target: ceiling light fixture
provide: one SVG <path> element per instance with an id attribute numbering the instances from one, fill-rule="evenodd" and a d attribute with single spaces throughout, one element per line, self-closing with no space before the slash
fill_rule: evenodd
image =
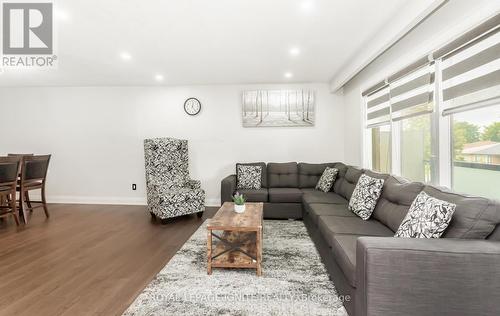
<path id="1" fill-rule="evenodd" d="M 290 72 L 285 72 L 284 75 L 285 78 L 289 78 L 288 79 L 293 77 L 293 74 Z"/>
<path id="2" fill-rule="evenodd" d="M 163 81 L 164 80 L 164 76 L 160 74 L 156 74 L 155 76 L 155 80 L 159 82 Z"/>
<path id="3" fill-rule="evenodd" d="M 291 56 L 295 56 L 294 57 L 299 55 L 300 53 L 300 49 L 298 47 L 295 47 L 291 48 L 289 52 Z"/>
<path id="4" fill-rule="evenodd" d="M 314 9 L 315 5 L 314 1 L 312 0 L 304 0 L 300 5 L 301 9 L 306 12 L 310 12 Z"/>
<path id="5" fill-rule="evenodd" d="M 132 58 L 131 54 L 127 52 L 121 52 L 120 54 L 120 58 L 124 61 L 130 61 Z"/>
<path id="6" fill-rule="evenodd" d="M 60 21 L 67 21 L 69 20 L 69 16 L 67 12 L 63 10 L 59 9 L 55 9 L 54 14 L 55 18 Z"/>

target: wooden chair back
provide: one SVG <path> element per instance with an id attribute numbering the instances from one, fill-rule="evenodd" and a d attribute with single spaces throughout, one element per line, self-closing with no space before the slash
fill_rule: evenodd
<path id="1" fill-rule="evenodd" d="M 25 181 L 40 181 L 43 183 L 45 183 L 51 155 L 41 155 L 37 156 L 33 155 L 34 156 L 24 156 L 22 160 L 21 177 L 21 187 Z"/>
<path id="2" fill-rule="evenodd" d="M 19 174 L 21 166 L 21 157 L 0 157 L 0 191 L 5 192 L 9 192 L 16 187 Z"/>

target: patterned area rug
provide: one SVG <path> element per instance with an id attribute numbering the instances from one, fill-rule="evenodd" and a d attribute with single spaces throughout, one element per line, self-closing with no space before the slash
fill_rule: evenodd
<path id="1" fill-rule="evenodd" d="M 333 284 L 330 280 L 313 243 L 310 238 L 303 223 L 299 221 L 265 221 L 264 226 L 263 276 L 257 278 L 255 270 L 214 269 L 212 275 L 207 275 L 206 266 L 206 222 L 202 225 L 130 306 L 124 315 L 330 315 L 347 315 Z"/>

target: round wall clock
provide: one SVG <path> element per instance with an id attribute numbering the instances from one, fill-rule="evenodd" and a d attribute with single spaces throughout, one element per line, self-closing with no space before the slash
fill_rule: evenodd
<path id="1" fill-rule="evenodd" d="M 184 105 L 184 109 L 187 114 L 193 116 L 198 114 L 201 110 L 201 103 L 198 99 L 194 98 L 189 98 L 185 101 Z"/>

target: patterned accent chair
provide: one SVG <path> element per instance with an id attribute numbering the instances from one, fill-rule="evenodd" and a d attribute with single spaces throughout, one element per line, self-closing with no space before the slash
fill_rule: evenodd
<path id="1" fill-rule="evenodd" d="M 188 141 L 171 138 L 156 138 L 144 140 L 146 178 L 147 190 L 148 209 L 154 219 L 158 218 L 164 222 L 169 218 L 175 217 L 183 215 L 197 213 L 198 217 L 202 216 L 204 210 L 205 192 L 201 188 L 201 182 L 198 180 L 191 180 L 189 177 L 188 164 Z"/>

